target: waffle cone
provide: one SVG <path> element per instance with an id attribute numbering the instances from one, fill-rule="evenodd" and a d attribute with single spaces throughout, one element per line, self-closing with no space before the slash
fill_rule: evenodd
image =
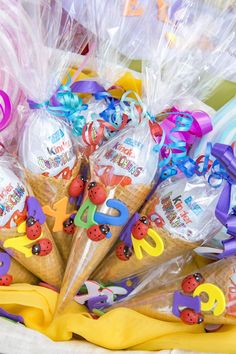
<path id="1" fill-rule="evenodd" d="M 38 282 L 38 281 L 37 277 L 36 277 L 24 267 L 13 258 L 11 258 L 11 264 L 8 273 L 9 274 L 13 277 L 12 283 L 20 283 L 37 284 Z"/>
<path id="2" fill-rule="evenodd" d="M 30 184 L 33 190 L 35 196 L 43 207 L 47 205 L 53 208 L 53 205 L 65 197 L 70 198 L 68 191 L 71 183 L 73 179 L 77 176 L 80 169 L 80 159 L 74 168 L 70 179 L 57 179 L 53 177 L 49 177 L 42 175 L 34 174 L 27 170 L 27 176 Z M 47 224 L 50 230 L 59 251 L 65 263 L 66 263 L 69 255 L 72 243 L 72 236 L 68 234 L 63 231 L 53 232 L 54 222 L 55 224 L 55 218 L 47 215 Z M 76 209 L 76 203 L 67 203 L 67 214 L 72 214 Z"/>
<path id="3" fill-rule="evenodd" d="M 158 228 L 154 222 L 150 222 L 150 228 L 157 232 L 163 241 L 164 245 L 164 251 L 160 256 L 156 257 L 151 256 L 144 252 L 142 260 L 140 260 L 133 254 L 128 261 L 123 261 L 117 258 L 115 250 L 104 260 L 98 269 L 93 276 L 93 279 L 106 283 L 111 282 L 117 281 L 123 279 L 132 275 L 137 275 L 151 268 L 160 266 L 169 260 L 178 256 L 183 255 L 189 251 L 199 246 L 201 243 L 194 242 L 190 242 L 182 239 L 177 235 L 171 234 L 166 230 L 162 228 Z M 149 201 L 140 211 L 140 215 L 149 215 L 149 206 L 153 201 Z"/>
<path id="4" fill-rule="evenodd" d="M 58 311 L 62 311 L 67 304 L 72 301 L 78 290 L 89 277 L 106 255 L 114 244 L 118 238 L 123 226 L 117 227 L 111 226 L 110 228 L 112 235 L 111 239 L 105 238 L 104 240 L 97 242 L 91 241 L 87 236 L 86 229 L 80 229 L 74 237 L 72 249 L 64 277 L 59 299 Z M 123 187 L 119 184 L 114 188 L 107 187 L 107 198 L 117 199 L 125 203 L 128 208 L 130 217 L 140 208 L 151 189 L 151 185 L 131 185 Z M 111 215 L 117 215 L 117 213 L 112 209 L 104 204 L 96 210 Z"/>
<path id="5" fill-rule="evenodd" d="M 127 307 L 135 310 L 145 315 L 162 320 L 175 321 L 179 321 L 178 317 L 172 315 L 173 297 L 175 291 L 183 292 L 181 285 L 183 277 L 161 287 L 153 288 L 134 297 L 124 303 L 118 304 L 111 308 L 122 307 Z M 236 324 L 236 313 L 235 298 L 230 302 L 229 292 L 233 285 L 231 277 L 235 273 L 236 263 L 236 257 L 231 257 L 208 265 L 198 271 L 204 276 L 204 283 L 210 283 L 219 287 L 224 293 L 226 301 L 226 310 L 222 315 L 216 316 L 211 312 L 203 312 L 205 323 L 216 324 Z M 207 300 L 207 296 L 203 292 L 200 296 L 205 303 Z"/>
<path id="6" fill-rule="evenodd" d="M 12 238 L 24 236 L 23 234 L 19 234 L 16 228 L 6 229 L 8 228 L 2 228 L 0 231 L 0 241 L 2 249 L 7 249 L 12 256 L 14 258 L 22 265 L 40 279 L 58 288 L 60 287 L 63 275 L 63 269 L 64 271 L 63 263 L 54 241 L 50 232 L 46 224 L 41 225 L 43 236 L 51 241 L 53 246 L 52 250 L 49 255 L 43 256 L 38 256 L 34 255 L 28 258 L 21 252 L 17 250 L 8 247 L 4 247 L 4 242 L 7 240 Z M 36 240 L 32 240 L 32 245 L 38 242 Z"/>

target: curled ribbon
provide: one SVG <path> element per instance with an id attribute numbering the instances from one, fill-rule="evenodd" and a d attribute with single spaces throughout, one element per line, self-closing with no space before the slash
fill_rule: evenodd
<path id="1" fill-rule="evenodd" d="M 199 176 L 200 172 L 198 163 L 192 159 L 187 155 L 192 145 L 196 139 L 201 137 L 212 130 L 211 120 L 208 114 L 202 111 L 185 112 L 181 112 L 176 109 L 174 106 L 168 113 L 161 113 L 158 117 L 168 114 L 165 120 L 160 123 L 161 126 L 166 134 L 165 141 L 162 150 L 162 154 L 164 157 L 164 166 L 161 177 L 163 180 L 178 173 L 177 172 L 177 168 L 181 170 L 187 177 L 192 177 L 196 172 Z M 206 171 L 206 159 L 202 173 Z"/>
<path id="2" fill-rule="evenodd" d="M 0 104 L 0 109 L 2 117 L 2 118 L 0 121 L 0 131 L 3 131 L 10 123 L 12 118 L 11 115 L 11 111 L 12 107 L 11 106 L 11 102 L 9 96 L 2 90 L 0 90 L 0 97 L 2 98 L 4 105 Z"/>

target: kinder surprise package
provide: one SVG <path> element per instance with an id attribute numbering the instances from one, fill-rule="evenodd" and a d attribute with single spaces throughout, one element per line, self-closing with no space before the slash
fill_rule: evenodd
<path id="1" fill-rule="evenodd" d="M 77 100 L 68 90 L 72 78 L 68 77 L 67 86 L 59 84 L 67 73 L 70 63 L 71 49 L 79 51 L 86 43 L 86 38 L 79 38 L 79 43 L 74 41 L 78 25 L 73 22 L 69 14 L 63 13 L 60 1 L 56 1 L 52 6 L 43 1 L 36 1 L 33 7 L 31 1 L 18 2 L 12 1 L 7 6 L 1 5 L 1 11 L 6 14 L 1 19 L 2 36 L 1 47 L 4 52 L 3 65 L 4 70 L 10 73 L 21 86 L 28 101 L 25 107 L 26 123 L 23 128 L 18 134 L 19 147 L 18 152 L 19 159 L 25 169 L 30 183 L 35 195 L 42 206 L 47 217 L 47 223 L 62 256 L 65 262 L 69 254 L 72 237 L 69 226 L 74 221 L 69 218 L 76 209 L 77 200 L 74 193 L 70 194 L 69 187 L 79 173 L 82 157 L 73 141 L 72 135 L 69 126 L 82 107 L 81 100 L 77 96 Z"/>
<path id="2" fill-rule="evenodd" d="M 236 161 L 232 139 L 218 141 L 219 126 L 213 109 L 204 103 L 222 79 L 234 79 L 235 17 L 232 1 L 192 0 L 147 1 L 141 0 L 52 0 L 12 0 L 0 4 L 0 25 L 1 71 L 15 82 L 22 98 L 15 100 L 14 92 L 0 87 L 1 132 L 0 181 L 0 314 L 15 316 L 18 321 L 59 341 L 71 339 L 74 333 L 94 343 L 113 349 L 147 349 L 146 343 L 151 340 L 150 349 L 174 348 L 177 342 L 176 332 L 179 336 L 192 335 L 199 335 L 199 344 L 204 327 L 199 324 L 235 324 L 235 212 L 231 196 L 232 187 L 236 184 Z M 208 242 L 223 228 L 229 236 L 215 262 L 202 259 L 199 265 L 193 251 Z M 128 67 L 134 59 L 142 60 L 142 73 L 133 73 Z M 168 335 L 163 345 L 160 339 Z M 168 341 L 171 335 L 174 339 L 174 343 Z M 12 138 L 7 142 L 8 131 Z M 13 157 L 6 150 L 15 152 Z M 188 347 L 181 341 L 180 347 Z"/>

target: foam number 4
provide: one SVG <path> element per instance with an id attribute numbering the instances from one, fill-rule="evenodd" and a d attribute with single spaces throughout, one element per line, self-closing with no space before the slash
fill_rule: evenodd
<path id="1" fill-rule="evenodd" d="M 114 226 L 121 226 L 125 224 L 128 220 L 129 216 L 129 212 L 127 207 L 125 204 L 118 200 L 114 199 L 111 199 L 107 200 L 106 205 L 108 208 L 112 208 L 118 211 L 119 214 L 117 216 L 107 215 L 99 212 L 95 212 L 94 217 L 95 222 L 99 224 L 106 224 Z"/>
<path id="2" fill-rule="evenodd" d="M 75 217 L 74 221 L 76 226 L 86 229 L 92 226 L 96 223 L 94 219 L 94 215 L 96 210 L 96 205 L 95 205 L 91 202 L 89 198 L 82 204 Z M 86 213 L 86 221 L 83 220 L 83 219 Z"/>
<path id="3" fill-rule="evenodd" d="M 221 289 L 215 285 L 210 283 L 205 283 L 200 285 L 194 290 L 193 297 L 198 296 L 202 293 L 206 293 L 208 297 L 208 301 L 206 302 L 201 301 L 201 309 L 203 312 L 206 311 L 213 311 L 214 316 L 219 316 L 225 311 L 226 305 L 225 295 Z"/>
<path id="4" fill-rule="evenodd" d="M 10 256 L 6 253 L 0 252 L 0 276 L 2 276 L 6 274 L 7 274 L 8 271 L 10 267 L 10 261 L 11 263 Z"/>
<path id="5" fill-rule="evenodd" d="M 124 12 L 124 16 L 141 16 L 143 13 L 143 9 L 139 4 L 139 0 L 126 0 L 126 2 Z"/>
<path id="6" fill-rule="evenodd" d="M 154 257 L 158 257 L 159 256 L 163 253 L 164 249 L 164 245 L 163 241 L 159 235 L 159 234 L 154 231 L 153 229 L 149 228 L 147 234 L 155 243 L 155 246 L 152 246 L 147 240 L 143 239 L 139 240 L 135 239 L 131 234 L 131 236 L 133 247 L 136 257 L 140 260 L 142 260 L 143 256 L 143 251 L 144 251 L 149 255 Z"/>
<path id="7" fill-rule="evenodd" d="M 55 232 L 59 232 L 63 230 L 63 223 L 66 219 L 70 217 L 71 214 L 67 214 L 68 197 L 64 197 L 53 205 L 53 209 L 48 205 L 44 206 L 43 208 L 43 212 L 47 215 L 51 217 L 55 218 L 54 226 L 52 231 Z"/>

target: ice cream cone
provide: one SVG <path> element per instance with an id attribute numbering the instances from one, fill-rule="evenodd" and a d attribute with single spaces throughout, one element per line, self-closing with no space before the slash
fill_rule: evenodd
<path id="1" fill-rule="evenodd" d="M 81 161 L 80 156 L 76 165 L 72 171 L 71 177 L 68 179 L 59 179 L 42 175 L 34 174 L 29 171 L 27 171 L 28 180 L 33 190 L 34 194 L 40 203 L 43 207 L 48 206 L 53 209 L 53 205 L 60 201 L 64 198 L 68 198 L 66 212 L 69 216 L 74 213 L 76 209 L 76 200 L 70 202 L 69 188 L 74 178 L 78 175 L 80 169 Z M 72 235 L 66 233 L 63 229 L 63 224 L 60 231 L 53 231 L 55 222 L 55 217 L 47 215 L 47 224 L 50 230 L 59 251 L 65 263 L 66 263 L 69 255 L 72 243 Z"/>
<path id="2" fill-rule="evenodd" d="M 131 257 L 127 261 L 121 260 L 117 257 L 116 249 L 102 262 L 97 271 L 93 275 L 93 279 L 99 282 L 114 282 L 140 273 L 153 267 L 157 267 L 171 259 L 180 255 L 184 255 L 189 251 L 194 249 L 213 236 L 221 227 L 214 214 L 215 208 L 220 191 L 211 190 L 211 188 L 203 177 L 197 177 L 192 180 L 188 180 L 184 177 L 178 178 L 173 181 L 166 181 L 159 185 L 153 195 L 150 199 L 139 212 L 140 216 L 147 216 L 149 220 L 149 228 L 157 234 L 160 238 L 163 246 L 163 250 L 161 254 L 152 255 L 151 253 L 143 252 L 142 259 L 139 259 L 134 251 Z M 153 247 L 153 241 L 147 233 L 144 239 Z M 189 208 L 187 204 L 188 200 L 193 200 Z M 193 197 L 196 192 L 197 196 Z M 208 218 L 205 217 L 207 212 Z"/>
<path id="3" fill-rule="evenodd" d="M 26 234 L 19 234 L 16 228 L 7 229 L 3 228 L 0 231 L 0 238 L 1 246 L 9 252 L 18 262 L 35 275 L 40 279 L 50 284 L 60 288 L 61 283 L 63 276 L 64 270 L 64 266 L 58 250 L 57 249 L 51 234 L 46 224 L 40 226 L 42 227 L 43 238 L 46 238 L 51 241 L 52 245 L 52 250 L 49 255 L 45 256 L 37 256 L 33 255 L 27 258 L 23 253 L 11 247 L 11 243 L 9 246 L 9 241 L 14 238 L 18 238 L 23 236 Z M 31 241 L 32 245 L 38 241 Z"/>
<path id="4" fill-rule="evenodd" d="M 24 178 L 24 175 L 15 161 L 14 170 L 13 168 L 1 166 L 0 195 L 0 207 L 1 211 L 0 220 L 0 239 L 1 247 L 6 250 L 14 258 L 28 270 L 42 280 L 59 288 L 62 280 L 64 269 L 63 263 L 52 236 L 45 221 L 45 216 L 38 201 L 34 197 L 30 186 Z"/>
<path id="5" fill-rule="evenodd" d="M 80 227 L 73 240 L 72 249 L 67 266 L 60 294 L 58 306 L 58 312 L 62 312 L 64 308 L 73 298 L 79 289 L 92 273 L 110 250 L 117 240 L 124 225 L 131 216 L 141 207 L 152 187 L 152 181 L 156 173 L 158 157 L 153 149 L 154 143 L 149 132 L 142 127 L 130 128 L 118 135 L 101 148 L 90 157 L 91 181 L 95 182 L 95 188 L 101 188 L 105 192 L 106 196 L 103 202 L 96 207 L 96 213 L 105 215 L 105 219 L 111 220 L 111 216 L 116 219 L 119 219 L 119 212 L 109 205 L 109 200 L 121 202 L 127 215 L 123 223 L 116 226 L 109 222 L 103 222 L 109 225 L 111 237 L 104 238 L 99 241 L 87 236 L 89 227 L 81 227 L 82 224 L 75 219 L 75 223 Z M 84 201 L 78 215 L 82 213 L 82 207 L 91 201 L 91 195 L 96 196 L 96 192 L 89 192 L 90 184 L 87 192 L 84 197 Z M 126 161 L 125 167 L 120 164 L 117 168 L 116 161 Z M 134 141 L 138 147 L 132 149 L 129 144 Z M 126 168 L 129 164 L 132 169 L 132 173 Z M 141 168 L 137 163 L 137 158 L 141 163 Z M 88 224 L 89 216 L 89 210 L 86 221 Z M 127 155 L 131 157 L 129 162 Z M 150 161 L 146 158 L 150 155 Z M 123 154 L 119 153 L 122 149 Z"/>
<path id="6" fill-rule="evenodd" d="M 36 284 L 40 281 L 35 276 L 8 254 L 2 250 L 0 250 L 0 257 L 2 257 L 6 258 L 7 256 L 7 263 L 9 259 L 9 268 L 6 272 L 6 274 L 2 273 L 0 277 L 2 284 L 0 285 L 4 285 L 5 277 L 3 277 L 7 274 L 11 276 L 12 277 L 10 283 L 21 283 Z"/>
<path id="7" fill-rule="evenodd" d="M 82 159 L 81 155 L 74 146 L 72 137 L 70 131 L 63 121 L 56 118 L 44 110 L 33 110 L 24 128 L 21 141 L 19 148 L 19 157 L 25 169 L 34 193 L 42 206 L 47 217 L 47 223 L 60 253 L 66 264 L 72 242 L 72 235 L 63 231 L 63 222 L 67 220 L 76 209 L 76 198 L 70 198 L 69 193 L 69 187 L 74 178 L 78 175 Z"/>
<path id="8" fill-rule="evenodd" d="M 201 300 L 201 312 L 204 318 L 204 323 L 217 324 L 236 324 L 236 308 L 235 304 L 236 296 L 235 274 L 236 270 L 236 257 L 231 257 L 208 265 L 197 271 L 197 272 L 201 274 L 204 280 L 199 286 L 199 295 Z M 162 320 L 175 321 L 180 321 L 180 318 L 174 315 L 172 311 L 173 310 L 174 296 L 176 292 L 184 293 L 182 286 L 182 282 L 185 278 L 180 278 L 170 283 L 142 293 L 125 302 L 126 303 L 117 304 L 111 308 L 122 307 L 128 307 L 148 316 Z M 220 303 L 213 297 L 212 308 L 205 311 L 204 309 L 204 305 L 209 299 L 209 295 L 207 288 L 208 284 L 216 286 L 223 295 L 225 299 L 226 306 L 221 309 L 220 314 L 215 315 L 214 311 Z M 186 295 L 190 297 L 197 295 L 193 293 Z M 216 289 L 215 292 L 210 295 L 211 298 L 213 294 L 217 294 Z M 182 309 L 186 306 L 179 304 Z M 200 286 L 202 287 L 201 292 L 200 291 Z"/>

